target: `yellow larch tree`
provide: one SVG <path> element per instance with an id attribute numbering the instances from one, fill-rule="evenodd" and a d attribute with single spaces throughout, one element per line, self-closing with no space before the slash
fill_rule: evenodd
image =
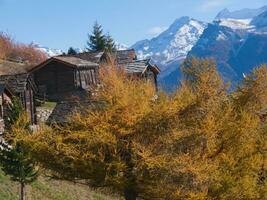
<path id="1" fill-rule="evenodd" d="M 126 200 L 145 199 L 165 199 L 169 200 L 188 199 L 264 199 L 266 194 L 266 181 L 264 176 L 266 163 L 266 125 L 261 121 L 259 116 L 244 105 L 254 105 L 255 98 L 251 98 L 251 103 L 242 103 L 244 96 L 252 96 L 245 91 L 255 91 L 245 84 L 235 92 L 227 93 L 228 88 L 217 71 L 215 62 L 207 59 L 188 58 L 184 63 L 182 67 L 185 79 L 178 90 L 173 95 L 169 96 L 160 91 L 156 96 L 154 88 L 149 81 L 141 80 L 135 76 L 129 76 L 122 70 L 111 64 L 102 68 L 100 73 L 101 85 L 98 89 L 96 98 L 90 106 L 84 108 L 83 112 L 71 116 L 68 123 L 63 126 L 57 125 L 46 127 L 31 135 L 23 135 L 17 136 L 28 148 L 34 158 L 44 167 L 60 178 L 74 181 L 83 180 L 89 185 L 96 187 L 109 187 L 120 193 Z M 263 96 L 259 98 L 259 94 L 254 93 L 262 102 Z"/>

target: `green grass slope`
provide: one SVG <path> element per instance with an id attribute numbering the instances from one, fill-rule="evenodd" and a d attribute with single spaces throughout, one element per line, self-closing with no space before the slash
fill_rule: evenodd
<path id="1" fill-rule="evenodd" d="M 26 194 L 26 199 L 29 200 L 119 200 L 120 198 L 103 194 L 103 192 L 99 191 L 95 191 L 86 186 L 78 184 L 71 183 L 63 181 L 51 180 L 42 177 L 27 187 Z M 19 200 L 18 192 L 19 194 L 19 184 L 12 181 L 0 171 L 0 200 Z"/>

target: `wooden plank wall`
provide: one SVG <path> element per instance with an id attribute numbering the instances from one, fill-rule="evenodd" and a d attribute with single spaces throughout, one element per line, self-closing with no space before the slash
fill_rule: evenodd
<path id="1" fill-rule="evenodd" d="M 64 64 L 56 62 L 51 62 L 42 68 L 34 72 L 34 76 L 35 82 L 40 92 L 44 92 L 48 95 L 54 95 L 54 94 L 66 92 L 74 90 L 76 85 L 75 80 L 75 70 L 70 67 L 64 65 Z"/>

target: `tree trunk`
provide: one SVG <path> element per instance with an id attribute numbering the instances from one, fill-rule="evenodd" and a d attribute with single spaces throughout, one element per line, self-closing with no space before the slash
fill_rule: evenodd
<path id="1" fill-rule="evenodd" d="M 124 191 L 124 196 L 125 200 L 136 200 L 137 198 L 137 194 L 135 190 L 135 189 L 130 188 L 126 188 Z"/>
<path id="2" fill-rule="evenodd" d="M 126 168 L 124 172 L 124 177 L 126 181 L 125 184 L 124 192 L 124 196 L 125 200 L 136 200 L 138 195 L 137 196 L 136 182 L 136 178 L 133 172 L 134 166 L 133 159 L 132 161 L 132 156 L 131 143 L 127 145 L 126 146 L 122 154 L 122 158 L 125 162 Z"/>
<path id="3" fill-rule="evenodd" d="M 25 198 L 25 190 L 24 192 L 25 188 L 25 184 L 23 182 L 19 184 L 21 184 L 20 187 L 21 185 L 20 192 L 20 200 L 25 200 L 24 196 Z"/>

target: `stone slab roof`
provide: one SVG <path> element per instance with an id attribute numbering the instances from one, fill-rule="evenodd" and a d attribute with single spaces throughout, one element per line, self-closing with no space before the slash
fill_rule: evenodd
<path id="1" fill-rule="evenodd" d="M 116 58 L 116 62 L 119 64 L 130 62 L 132 62 L 133 59 L 135 59 L 135 50 L 133 49 L 130 49 L 126 50 L 118 50 L 113 52 Z M 105 52 L 103 51 L 100 51 L 96 52 L 86 52 L 80 53 L 74 56 L 85 60 L 86 60 L 98 63 L 102 62 L 101 61 L 101 59 L 105 59 L 102 57 L 105 56 Z"/>
<path id="2" fill-rule="evenodd" d="M 29 71 L 32 72 L 41 68 L 45 66 L 49 63 L 54 62 L 59 62 L 64 64 L 67 66 L 78 69 L 96 68 L 99 66 L 98 64 L 87 60 L 81 59 L 77 57 L 65 55 L 60 55 L 62 56 L 58 56 L 52 57 L 48 59 L 42 63 L 34 67 Z"/>
<path id="3" fill-rule="evenodd" d="M 96 63 L 100 63 L 102 57 L 104 53 L 103 51 L 98 51 L 100 52 L 86 52 L 80 53 L 76 55 L 74 55 L 74 56 L 84 60 L 91 61 Z"/>
<path id="4" fill-rule="evenodd" d="M 34 66 L 30 66 L 22 63 L 8 61 L 6 60 L 0 60 L 0 76 L 5 75 L 13 75 L 26 73 Z"/>
<path id="5" fill-rule="evenodd" d="M 129 62 L 121 65 L 124 67 L 125 67 L 126 72 L 130 74 L 133 73 L 141 73 L 141 74 L 145 72 L 146 70 L 150 68 L 153 72 L 157 74 L 161 72 L 160 71 L 159 68 L 155 65 L 150 64 L 150 59 L 146 59 L 148 60 L 134 60 L 133 62 Z"/>
<path id="6" fill-rule="evenodd" d="M 36 87 L 34 83 L 34 82 L 29 74 L 25 73 L 24 74 L 8 75 L 6 75 L 0 76 L 0 84 L 4 84 L 14 93 L 20 93 L 25 91 L 26 89 L 27 83 L 30 83 L 33 90 L 36 91 Z"/>
<path id="7" fill-rule="evenodd" d="M 92 105 L 90 101 L 89 100 L 87 101 L 83 100 L 85 101 L 66 101 L 58 102 L 52 113 L 49 117 L 47 121 L 47 124 L 51 124 L 55 123 L 60 124 L 65 124 L 70 122 L 70 117 L 74 114 L 78 112 L 79 113 L 83 113 Z"/>
<path id="8" fill-rule="evenodd" d="M 56 60 L 58 60 L 63 62 L 68 63 L 72 65 L 78 67 L 76 68 L 83 67 L 98 67 L 98 64 L 90 61 L 86 60 L 71 56 L 58 56 L 53 58 Z"/>

